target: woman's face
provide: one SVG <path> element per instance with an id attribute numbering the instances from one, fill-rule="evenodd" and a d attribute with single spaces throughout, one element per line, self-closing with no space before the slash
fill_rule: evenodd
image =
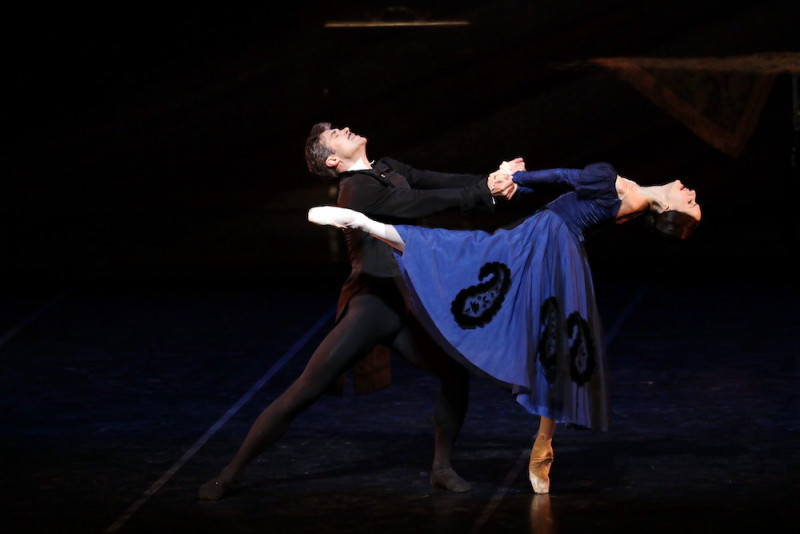
<path id="1" fill-rule="evenodd" d="M 675 180 L 674 182 L 667 184 L 666 201 L 668 207 L 664 209 L 669 209 L 679 211 L 695 218 L 699 221 L 701 218 L 701 210 L 699 205 L 696 201 L 696 195 L 695 191 L 687 188 L 682 184 L 680 180 Z"/>

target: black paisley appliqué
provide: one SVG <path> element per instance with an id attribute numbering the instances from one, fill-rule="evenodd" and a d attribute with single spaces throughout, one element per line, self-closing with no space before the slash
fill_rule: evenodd
<path id="1" fill-rule="evenodd" d="M 577 312 L 573 312 L 568 319 L 568 333 L 570 340 L 570 375 L 572 380 L 580 386 L 589 381 L 596 367 L 596 356 L 594 342 L 587 321 Z"/>
<path id="2" fill-rule="evenodd" d="M 557 360 L 558 354 L 562 352 L 561 347 L 562 318 L 558 303 L 555 297 L 550 297 L 542 304 L 540 312 L 540 325 L 539 340 L 537 350 L 538 357 L 543 369 L 545 377 L 548 383 L 553 383 L 555 379 L 557 368 Z"/>
<path id="3" fill-rule="evenodd" d="M 590 381 L 597 367 L 597 355 L 595 342 L 588 321 L 577 312 L 573 312 L 568 318 L 563 315 L 558 300 L 554 297 L 549 297 L 542 305 L 540 310 L 539 333 L 539 339 L 537 349 L 537 357 L 546 381 L 552 385 L 556 382 L 559 368 L 565 369 L 566 361 L 559 367 L 559 358 L 569 358 L 570 380 L 580 387 Z"/>
<path id="4" fill-rule="evenodd" d="M 477 327 L 482 327 L 489 323 L 498 312 L 511 285 L 511 270 L 505 264 L 498 262 L 490 262 L 483 265 L 479 272 L 479 279 L 481 283 L 461 290 L 451 304 L 451 311 L 457 324 L 464 329 L 473 329 Z"/>

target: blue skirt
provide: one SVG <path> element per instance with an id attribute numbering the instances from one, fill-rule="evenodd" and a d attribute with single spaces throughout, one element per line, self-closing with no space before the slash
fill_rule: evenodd
<path id="1" fill-rule="evenodd" d="M 510 387 L 518 402 L 531 413 L 588 428 L 607 430 L 609 417 L 605 350 L 601 323 L 595 302 L 591 274 L 582 243 L 557 214 L 545 208 L 515 227 L 489 233 L 481 231 L 458 231 L 399 225 L 395 226 L 405 243 L 404 253 L 394 252 L 414 311 L 429 331 L 450 354 L 472 369 Z"/>

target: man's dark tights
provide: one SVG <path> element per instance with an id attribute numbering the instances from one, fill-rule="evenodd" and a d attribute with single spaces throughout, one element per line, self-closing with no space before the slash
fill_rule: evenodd
<path id="1" fill-rule="evenodd" d="M 311 356 L 302 374 L 274 401 L 258 416 L 234 458 L 222 471 L 219 478 L 227 485 L 234 485 L 250 461 L 278 440 L 287 430 L 293 419 L 326 392 L 340 374 L 379 343 L 388 344 L 411 363 L 440 377 L 441 389 L 434 406 L 435 446 L 433 472 L 444 473 L 448 470 L 460 479 L 452 470 L 451 457 L 452 447 L 463 423 L 468 397 L 468 372 L 452 360 L 416 325 L 408 325 L 405 317 L 371 294 L 352 298 L 345 313 Z"/>

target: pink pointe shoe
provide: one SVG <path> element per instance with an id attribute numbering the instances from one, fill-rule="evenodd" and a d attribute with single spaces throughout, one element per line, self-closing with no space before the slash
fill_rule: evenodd
<path id="1" fill-rule="evenodd" d="M 552 446 L 548 442 L 546 450 L 542 451 L 540 447 L 532 449 L 529 464 L 529 479 L 533 489 L 536 494 L 544 494 L 549 493 L 549 488 L 550 484 L 549 473 L 554 457 Z"/>

